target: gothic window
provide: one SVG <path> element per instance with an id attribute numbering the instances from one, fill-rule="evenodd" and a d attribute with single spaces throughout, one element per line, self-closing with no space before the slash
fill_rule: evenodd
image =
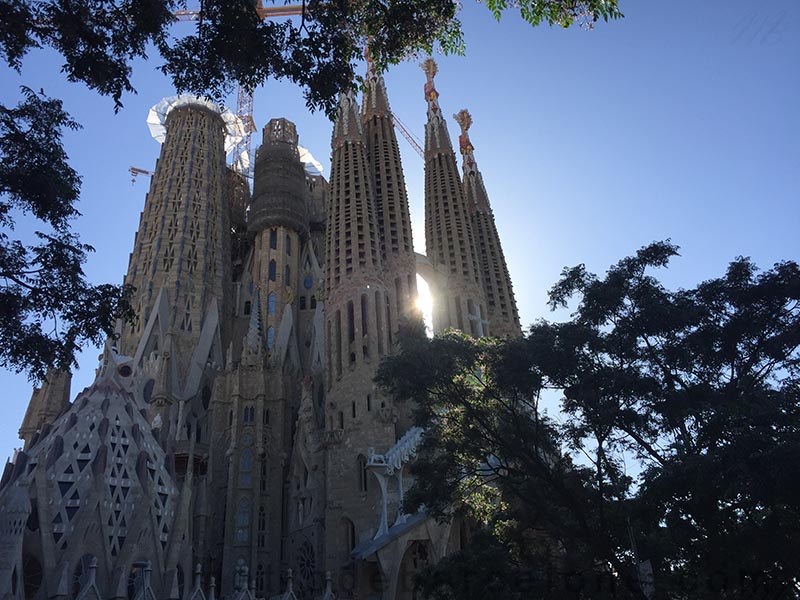
<path id="1" fill-rule="evenodd" d="M 257 530 L 258 530 L 257 537 L 257 544 L 258 548 L 264 548 L 266 540 L 266 513 L 265 508 L 261 506 L 258 511 Z"/>
<path id="2" fill-rule="evenodd" d="M 310 307 L 312 310 L 316 308 L 317 301 L 315 296 L 313 294 L 311 297 L 310 303 Z"/>
<path id="3" fill-rule="evenodd" d="M 236 517 L 236 521 L 235 542 L 247 542 L 249 539 L 249 533 L 251 514 L 250 504 L 248 499 L 244 498 L 240 501 Z"/>
<path id="4" fill-rule="evenodd" d="M 271 351 L 274 341 L 274 329 L 273 327 L 269 327 L 267 333 L 267 349 Z"/>
<path id="5" fill-rule="evenodd" d="M 268 271 L 268 278 L 271 282 L 276 280 L 276 262 L 274 259 L 270 261 Z"/>
<path id="6" fill-rule="evenodd" d="M 262 461 L 261 464 L 260 488 L 262 492 L 266 491 L 267 487 L 267 465 L 266 461 Z"/>
<path id="7" fill-rule="evenodd" d="M 306 297 L 304 296 L 300 296 L 299 303 L 299 309 L 301 310 L 305 310 L 306 308 Z"/>
<path id="8" fill-rule="evenodd" d="M 342 519 L 342 536 L 341 538 L 344 542 L 344 547 L 346 554 L 351 553 L 356 544 L 356 535 L 354 523 L 346 517 Z"/>
<path id="9" fill-rule="evenodd" d="M 269 409 L 265 408 L 263 408 L 262 413 L 262 424 L 265 426 L 269 426 L 270 422 L 270 416 Z"/>
<path id="10" fill-rule="evenodd" d="M 290 283 L 290 269 L 289 265 L 285 265 L 285 272 L 284 285 L 288 286 Z"/>
<path id="11" fill-rule="evenodd" d="M 252 423 L 254 422 L 255 409 L 253 405 L 245 405 L 243 413 L 243 419 L 245 424 Z"/>
<path id="12" fill-rule="evenodd" d="M 357 459 L 357 468 L 356 472 L 358 477 L 358 491 L 365 494 L 368 490 L 368 478 L 367 463 L 366 459 L 363 455 L 359 455 Z"/>
<path id="13" fill-rule="evenodd" d="M 265 588 L 265 572 L 263 564 L 259 564 L 256 570 L 255 583 L 257 592 L 263 592 Z"/>
<path id="14" fill-rule="evenodd" d="M 277 232 L 275 229 L 271 229 L 270 232 L 269 245 L 271 249 L 276 249 L 277 247 Z"/>
<path id="15" fill-rule="evenodd" d="M 291 238 L 288 234 L 286 237 L 286 255 L 291 256 L 292 249 L 291 242 Z"/>
<path id="16" fill-rule="evenodd" d="M 244 304 L 244 315 L 250 315 L 251 311 L 251 303 L 250 301 L 246 301 Z"/>
<path id="17" fill-rule="evenodd" d="M 239 487 L 250 487 L 252 484 L 253 454 L 251 450 L 246 449 L 241 453 L 239 471 Z"/>
<path id="18" fill-rule="evenodd" d="M 268 305 L 267 310 L 269 316 L 275 314 L 276 308 L 276 297 L 274 292 L 272 292 L 268 295 L 268 299 L 267 303 Z"/>

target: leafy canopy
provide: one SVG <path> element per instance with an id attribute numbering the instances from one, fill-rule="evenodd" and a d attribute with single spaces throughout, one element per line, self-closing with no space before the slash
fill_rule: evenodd
<path id="1" fill-rule="evenodd" d="M 669 291 L 651 273 L 667 265 L 678 249 L 668 242 L 658 242 L 617 263 L 600 279 L 581 266 L 566 270 L 549 294 L 553 308 L 579 300 L 573 317 L 564 323 L 537 322 L 522 339 L 476 340 L 452 332 L 429 341 L 419 331 L 405 334 L 400 353 L 384 361 L 378 380 L 394 396 L 417 405 L 416 421 L 427 428 L 418 461 L 411 466 L 416 483 L 408 495 L 408 511 L 423 506 L 439 519 L 451 518 L 455 509 L 484 526 L 484 531 L 508 558 L 501 567 L 466 569 L 483 551 L 471 543 L 462 556 L 436 566 L 420 582 L 431 598 L 479 598 L 481 588 L 498 578 L 515 584 L 507 595 L 522 598 L 534 584 L 548 597 L 603 598 L 739 598 L 758 593 L 785 598 L 799 597 L 800 565 L 795 543 L 800 528 L 800 269 L 795 262 L 783 262 L 762 273 L 746 258 L 733 261 L 724 275 L 685 290 Z M 550 389 L 563 392 L 558 414 L 549 415 L 542 405 Z"/>

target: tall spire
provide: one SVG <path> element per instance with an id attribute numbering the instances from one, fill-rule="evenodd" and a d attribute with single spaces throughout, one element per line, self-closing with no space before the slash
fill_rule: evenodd
<path id="1" fill-rule="evenodd" d="M 438 331 L 452 326 L 477 337 L 489 334 L 486 318 L 486 305 L 482 288 L 476 248 L 469 218 L 469 214 L 447 128 L 438 101 L 439 95 L 435 88 L 434 77 L 438 69 L 433 59 L 429 58 L 421 65 L 428 78 L 424 87 L 426 101 L 428 105 L 425 142 L 425 215 L 426 251 L 429 261 L 445 282 L 433 282 L 434 308 L 434 330 Z"/>
<path id="2" fill-rule="evenodd" d="M 425 130 L 425 160 L 437 152 L 452 152 L 452 147 L 445 120 L 438 102 L 439 94 L 436 89 L 434 79 L 439 70 L 435 61 L 429 57 L 420 65 L 427 77 L 424 87 L 424 94 L 427 105 L 427 122 Z"/>
<path id="3" fill-rule="evenodd" d="M 480 259 L 481 280 L 488 307 L 488 318 L 492 326 L 492 333 L 497 336 L 521 336 L 520 323 L 511 281 L 498 233 L 481 172 L 478 170 L 474 155 L 474 147 L 469 137 L 469 130 L 473 122 L 471 115 L 465 108 L 453 116 L 461 129 L 459 144 L 463 160 L 463 187 L 476 244 L 481 248 Z"/>
<path id="4" fill-rule="evenodd" d="M 368 156 L 371 169 L 384 278 L 389 300 L 387 318 L 390 337 L 397 332 L 400 319 L 416 316 L 416 256 L 414 252 L 407 193 L 400 154 L 384 80 L 376 70 L 373 63 L 369 61 L 362 117 Z"/>
<path id="5" fill-rule="evenodd" d="M 225 311 L 229 300 L 231 271 L 227 267 L 230 254 L 230 218 L 226 195 L 227 173 L 225 164 L 226 126 L 223 109 L 199 98 L 182 96 L 164 100 L 153 108 L 162 110 L 164 134 L 162 147 L 142 213 L 126 279 L 136 290 L 132 302 L 139 316 L 139 325 L 123 328 L 119 346 L 121 354 L 134 356 L 159 293 L 166 290 L 170 323 L 162 323 L 163 328 L 173 325 L 178 345 L 189 347 L 196 344 L 207 316 L 205 311 L 214 298 Z M 188 371 L 189 352 L 177 356 L 181 372 Z M 223 322 L 221 335 L 226 336 L 226 327 Z"/>

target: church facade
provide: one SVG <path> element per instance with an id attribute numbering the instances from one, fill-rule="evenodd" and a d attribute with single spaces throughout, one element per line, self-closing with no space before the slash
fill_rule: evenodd
<path id="1" fill-rule="evenodd" d="M 372 383 L 381 358 L 393 352 L 402 322 L 420 318 L 416 305 L 418 272 L 428 281 L 434 299 L 433 330 L 456 328 L 474 336 L 521 334 L 511 283 L 485 188 L 468 135 L 471 119 L 465 110 L 456 115 L 464 174 L 460 173 L 434 81 L 437 65 L 430 59 L 423 64 L 428 118 L 425 131 L 425 256 L 414 252 L 405 181 L 384 80 L 370 68 L 360 108 L 352 93 L 341 96 L 333 131 L 330 180 L 303 165 L 294 124 L 280 117 L 267 123 L 256 157 L 252 195 L 245 180 L 225 164 L 226 124 L 220 110 L 205 101 L 183 97 L 165 109 L 165 137 L 142 213 L 125 281 L 134 286 L 138 322 L 120 326 L 117 339 L 107 344 L 95 382 L 70 401 L 69 374 L 53 373 L 33 396 L 20 431 L 25 446 L 6 467 L 0 487 L 0 597 L 18 600 L 256 598 L 269 597 L 411 599 L 415 572 L 461 546 L 469 532 L 464 523 L 438 524 L 423 513 L 404 514 L 401 499 L 411 483 L 406 469 L 425 430 L 413 425 L 409 407 L 395 403 Z"/>

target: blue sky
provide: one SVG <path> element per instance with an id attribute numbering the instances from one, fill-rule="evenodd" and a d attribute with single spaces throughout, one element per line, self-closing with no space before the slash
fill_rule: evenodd
<path id="1" fill-rule="evenodd" d="M 652 240 L 670 238 L 681 247 L 681 255 L 661 277 L 669 286 L 689 286 L 722 273 L 728 262 L 738 255 L 750 256 L 763 268 L 783 259 L 797 259 L 800 188 L 800 36 L 795 32 L 800 13 L 797 0 L 625 1 L 620 3 L 626 19 L 597 26 L 594 31 L 532 28 L 510 11 L 498 24 L 483 6 L 465 0 L 462 16 L 467 46 L 466 57 L 438 57 L 440 103 L 447 116 L 468 107 L 474 118 L 471 137 L 500 232 L 523 324 L 551 315 L 546 306 L 546 293 L 564 267 L 582 263 L 597 273 Z M 125 108 L 115 116 L 112 101 L 64 80 L 57 55 L 38 50 L 26 59 L 21 76 L 0 68 L 0 102 L 14 103 L 21 84 L 64 98 L 66 108 L 84 127 L 64 139 L 73 165 L 84 177 L 76 229 L 97 250 L 84 269 L 92 281 L 122 282 L 149 181 L 140 178 L 132 187 L 128 166 L 152 169 L 160 147 L 150 137 L 145 121 L 149 107 L 173 91 L 168 80 L 155 71 L 159 59 L 136 65 L 133 82 L 139 94 L 124 98 Z M 301 141 L 328 170 L 331 126 L 323 114 L 308 114 L 299 91 L 288 84 L 269 83 L 255 92 L 254 118 L 259 129 L 271 118 L 283 116 L 296 122 Z M 420 138 L 426 117 L 420 58 L 390 69 L 386 80 L 393 112 Z M 11 454 L 31 389 L 24 375 L 0 372 L 4 398 L 0 408 L 0 456 Z M 417 248 L 423 252 L 423 162 L 400 138 Z M 73 378 L 73 396 L 92 381 L 98 349 L 87 349 L 80 358 L 82 369 Z M 457 125 L 451 121 L 451 137 L 457 139 Z"/>

